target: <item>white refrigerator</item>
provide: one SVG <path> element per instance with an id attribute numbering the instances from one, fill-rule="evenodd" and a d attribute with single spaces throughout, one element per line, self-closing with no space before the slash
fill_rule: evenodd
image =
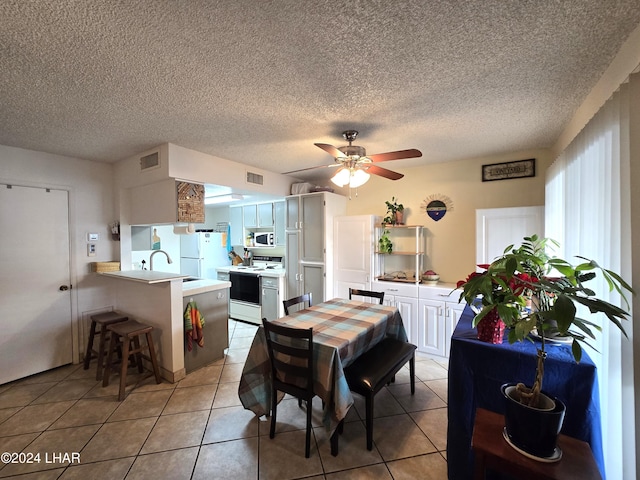
<path id="1" fill-rule="evenodd" d="M 181 274 L 207 279 L 217 279 L 217 274 L 216 268 L 231 265 L 225 242 L 227 236 L 222 233 L 214 232 L 196 232 L 194 235 L 180 235 L 181 249 L 180 270 Z"/>

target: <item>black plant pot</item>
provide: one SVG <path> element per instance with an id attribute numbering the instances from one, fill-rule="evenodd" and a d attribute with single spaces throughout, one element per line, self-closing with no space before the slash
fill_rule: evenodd
<path id="1" fill-rule="evenodd" d="M 559 458 L 556 448 L 558 436 L 562 427 L 566 409 L 564 403 L 558 399 L 547 396 L 556 405 L 546 410 L 542 410 L 524 405 L 512 398 L 508 393 L 515 384 L 505 384 L 500 388 L 505 398 L 505 421 L 506 433 L 512 444 L 530 455 L 544 459 Z"/>

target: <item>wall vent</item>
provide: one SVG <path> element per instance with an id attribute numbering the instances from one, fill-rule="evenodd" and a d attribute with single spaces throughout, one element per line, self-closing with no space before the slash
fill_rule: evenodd
<path id="1" fill-rule="evenodd" d="M 263 175 L 247 171 L 246 174 L 246 179 L 247 183 L 250 183 L 258 185 L 263 185 L 264 179 Z"/>
<path id="2" fill-rule="evenodd" d="M 153 168 L 159 167 L 159 152 L 155 152 L 140 158 L 140 167 L 141 171 Z"/>

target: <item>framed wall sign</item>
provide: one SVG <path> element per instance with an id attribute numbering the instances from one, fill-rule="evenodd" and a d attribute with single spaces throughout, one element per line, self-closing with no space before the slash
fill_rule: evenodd
<path id="1" fill-rule="evenodd" d="M 526 159 L 517 161 L 502 163 L 482 165 L 482 182 L 518 178 L 531 177 L 535 177 L 535 159 Z"/>

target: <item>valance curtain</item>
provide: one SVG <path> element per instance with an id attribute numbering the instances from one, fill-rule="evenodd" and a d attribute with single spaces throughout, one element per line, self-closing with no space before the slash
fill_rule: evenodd
<path id="1" fill-rule="evenodd" d="M 602 266 L 622 274 L 623 278 L 631 281 L 630 180 L 629 134 L 630 130 L 630 85 L 636 86 L 640 80 L 636 74 L 609 99 L 547 171 L 545 199 L 545 236 L 558 240 L 562 246 L 556 255 L 573 262 L 579 262 L 576 255 L 594 259 Z M 598 367 L 606 476 L 610 479 L 634 478 L 629 476 L 629 467 L 635 471 L 634 412 L 633 400 L 629 393 L 629 387 L 633 392 L 633 357 L 632 342 L 624 338 L 617 328 L 603 316 L 597 320 L 602 327 L 602 332 L 593 343 L 596 351 L 588 351 Z M 603 298 L 627 309 L 627 306 L 617 294 L 609 292 L 606 282 L 600 278 L 599 285 L 595 280 L 589 285 Z M 628 335 L 632 335 L 630 322 L 626 322 L 625 329 Z M 590 313 L 581 311 L 582 316 Z"/>

